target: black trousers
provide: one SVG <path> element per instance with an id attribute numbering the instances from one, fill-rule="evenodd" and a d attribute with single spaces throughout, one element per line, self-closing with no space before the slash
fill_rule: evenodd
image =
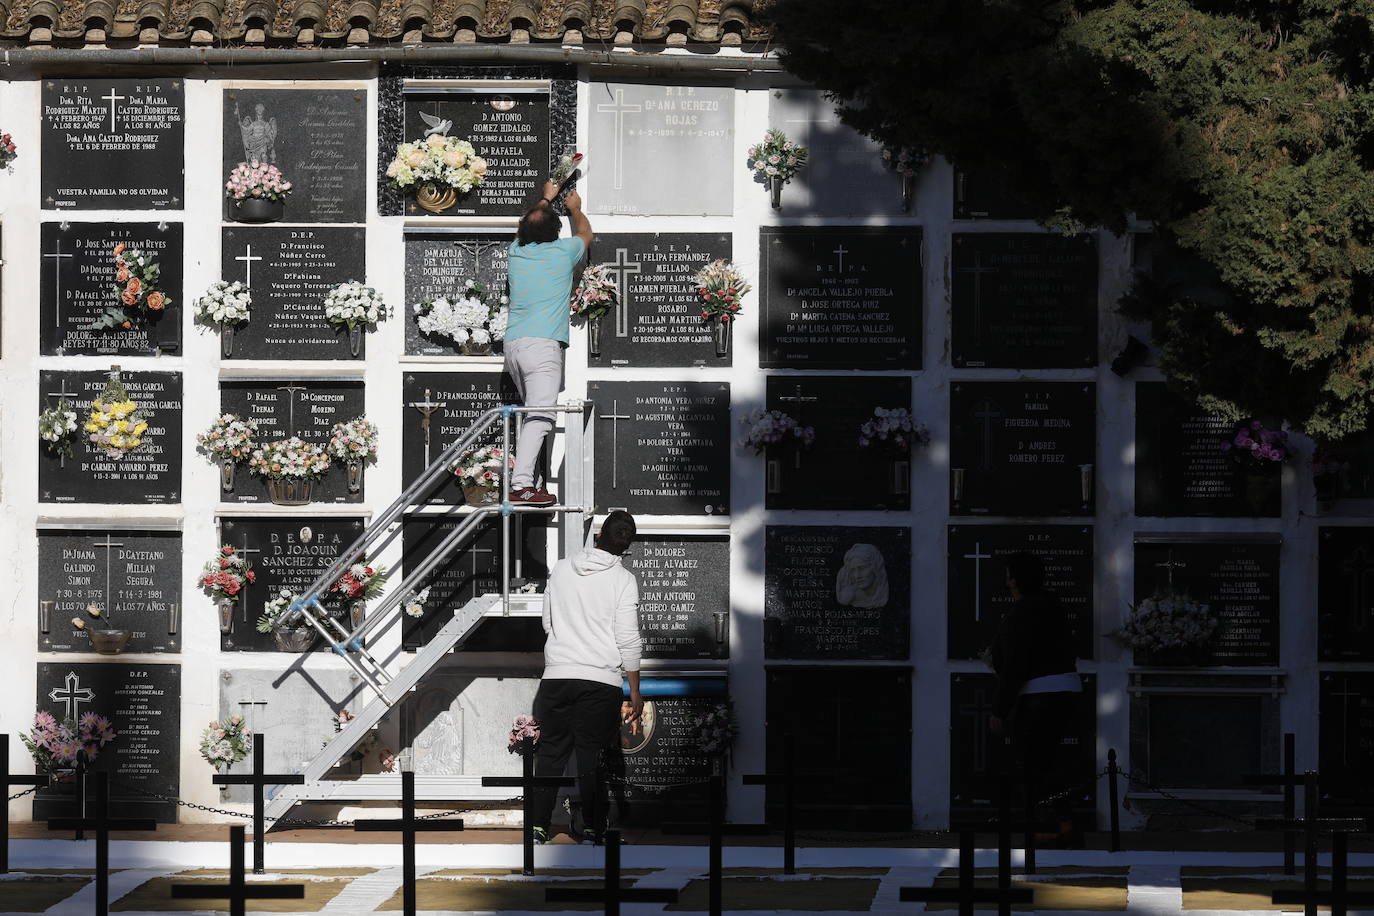
<path id="1" fill-rule="evenodd" d="M 599 832 L 605 831 L 607 817 L 605 756 L 616 744 L 619 732 L 622 689 L 597 682 L 571 679 L 541 680 L 533 705 L 533 714 L 540 726 L 540 738 L 535 754 L 534 769 L 537 776 L 562 776 L 570 757 L 575 756 L 577 780 L 585 826 Z M 557 794 L 556 788 L 535 788 L 531 793 L 533 826 L 549 829 Z"/>
<path id="2" fill-rule="evenodd" d="M 1020 789 L 1035 803 L 1079 787 L 1080 777 L 1075 765 L 1080 755 L 1078 728 L 1080 697 L 1079 693 L 1058 692 L 1024 695 L 1019 698 L 1010 723 L 1015 764 L 1020 778 Z M 1060 821 L 1071 817 L 1074 798 L 1068 796 L 1055 799 L 1048 807 Z"/>

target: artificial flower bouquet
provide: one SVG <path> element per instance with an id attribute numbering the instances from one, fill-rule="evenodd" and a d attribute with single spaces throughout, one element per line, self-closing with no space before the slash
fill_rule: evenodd
<path id="1" fill-rule="evenodd" d="M 131 400 L 123 384 L 119 368 L 113 366 L 101 395 L 93 401 L 88 419 L 83 428 L 87 434 L 91 449 L 104 453 L 107 458 L 114 460 L 120 459 L 143 444 L 143 436 L 149 427 L 136 403 Z"/>
<path id="2" fill-rule="evenodd" d="M 740 300 L 752 288 L 732 261 L 718 259 L 705 266 L 695 275 L 694 280 L 699 296 L 702 300 L 702 319 L 706 321 L 717 319 L 723 322 L 728 322 L 736 318 L 741 309 Z"/>
<path id="3" fill-rule="evenodd" d="M 356 462 L 375 461 L 378 453 L 379 433 L 375 424 L 361 416 L 334 425 L 325 450 L 331 458 L 346 462 Z"/>
<path id="4" fill-rule="evenodd" d="M 83 712 L 76 720 L 68 719 L 59 722 L 50 712 L 40 711 L 35 714 L 33 725 L 29 732 L 20 734 L 20 739 L 29 751 L 39 772 L 51 775 L 76 766 L 79 761 L 88 764 L 94 761 L 101 750 L 115 738 L 116 734 L 109 719 L 92 711 Z"/>
<path id="5" fill-rule="evenodd" d="M 246 759 L 252 750 L 253 738 L 243 717 L 236 714 L 221 720 L 211 720 L 202 732 L 199 749 L 202 757 L 217 771 L 226 771 L 234 764 Z"/>
<path id="6" fill-rule="evenodd" d="M 492 293 L 479 281 L 468 278 L 462 295 L 452 299 L 445 297 L 421 300 L 414 305 L 417 324 L 421 332 L 427 335 L 450 339 L 460 345 L 486 345 L 504 339 L 509 317 L 507 296 Z"/>
<path id="7" fill-rule="evenodd" d="M 929 442 L 929 434 L 924 426 L 914 422 L 908 409 L 875 407 L 873 417 L 864 422 L 859 428 L 858 445 L 862 448 L 884 449 L 900 456 L 909 455 L 913 445 L 923 445 Z"/>
<path id="8" fill-rule="evenodd" d="M 239 162 L 231 172 L 225 185 L 225 196 L 233 200 L 240 201 L 253 198 L 274 201 L 283 201 L 292 192 L 292 183 L 288 181 L 277 166 L 254 159 L 247 162 Z"/>
<path id="9" fill-rule="evenodd" d="M 466 192 L 483 183 L 488 169 L 487 162 L 477 154 L 472 144 L 465 140 L 435 134 L 420 140 L 399 144 L 395 155 L 385 171 L 394 189 L 404 189 L 414 186 L 422 186 L 451 188 L 459 192 Z"/>
<path id="10" fill-rule="evenodd" d="M 503 453 L 501 448 L 495 445 L 480 448 L 470 449 L 463 453 L 454 471 L 459 480 L 460 485 L 466 488 L 478 487 L 491 490 L 499 487 Z M 507 468 L 513 468 L 514 464 L 513 457 L 506 456 Z"/>
<path id="11" fill-rule="evenodd" d="M 380 596 L 386 583 L 388 574 L 384 566 L 360 563 L 351 565 L 330 587 L 330 591 L 338 594 L 347 600 L 371 600 Z"/>
<path id="12" fill-rule="evenodd" d="M 731 704 L 727 701 L 719 703 L 702 715 L 694 716 L 691 721 L 696 733 L 697 744 L 702 753 L 712 756 L 727 754 L 738 731 Z"/>
<path id="13" fill-rule="evenodd" d="M 618 286 L 608 273 L 606 264 L 595 264 L 585 268 L 579 283 L 572 293 L 570 308 L 572 320 L 590 320 L 604 318 L 616 306 L 619 296 Z"/>
<path id="14" fill-rule="evenodd" d="M 508 753 L 526 755 L 533 754 L 540 739 L 540 725 L 532 715 L 521 714 L 516 716 L 509 734 L 507 749 Z"/>
<path id="15" fill-rule="evenodd" d="M 771 128 L 765 132 L 764 140 L 747 150 L 750 167 L 756 172 L 768 178 L 778 178 L 785 182 L 789 181 L 806 164 L 808 153 L 807 148 L 788 139 L 785 133 L 781 129 Z"/>
<path id="16" fill-rule="evenodd" d="M 1248 468 L 1259 470 L 1271 468 L 1287 460 L 1291 453 L 1288 444 L 1288 433 L 1282 429 L 1269 429 L 1258 419 L 1239 424 L 1231 438 L 1222 442 L 1222 449 L 1228 453 L 1239 463 Z"/>
<path id="17" fill-rule="evenodd" d="M 61 397 L 56 405 L 48 407 L 41 411 L 38 420 L 39 436 L 45 447 L 50 453 L 68 458 L 74 458 L 73 439 L 77 426 L 77 414 L 66 397 Z"/>
<path id="18" fill-rule="evenodd" d="M 248 461 L 255 450 L 258 427 L 256 420 L 243 418 L 235 414 L 228 413 L 218 416 L 206 431 L 196 435 L 197 443 L 213 461 L 238 464 Z"/>
<path id="19" fill-rule="evenodd" d="M 272 441 L 254 449 L 248 461 L 250 473 L 260 476 L 267 480 L 316 480 L 324 476 L 331 466 L 330 459 L 323 446 L 305 441 L 294 436 L 286 439 Z"/>
<path id="20" fill-rule="evenodd" d="M 236 325 L 248 321 L 252 302 L 250 292 L 244 284 L 238 281 L 227 282 L 219 279 L 210 285 L 203 296 L 195 300 L 193 304 L 194 314 L 196 318 L 205 322 L 221 325 Z"/>
<path id="21" fill-rule="evenodd" d="M 1203 649 L 1210 643 L 1220 627 L 1220 620 L 1209 605 L 1179 594 L 1160 594 L 1143 600 L 1131 607 L 1126 623 L 1119 633 L 1120 640 L 1130 648 L 1149 652 Z"/>
<path id="22" fill-rule="evenodd" d="M 216 600 L 225 599 L 235 601 L 244 587 L 256 581 L 256 574 L 253 570 L 251 562 L 231 545 L 223 545 L 214 558 L 204 564 L 200 579 L 200 587 Z"/>
<path id="23" fill-rule="evenodd" d="M 381 295 L 373 288 L 357 281 L 349 281 L 332 288 L 325 298 L 325 318 L 331 323 L 352 328 L 368 325 L 375 325 L 388 318 L 388 309 Z"/>
<path id="24" fill-rule="evenodd" d="M 788 444 L 809 448 L 815 439 L 815 428 L 808 426 L 803 426 L 790 416 L 778 410 L 755 410 L 741 419 L 746 431 L 741 444 L 751 449 L 757 454 L 762 454 L 768 447 Z"/>
<path id="25" fill-rule="evenodd" d="M 138 249 L 129 248 L 125 242 L 114 245 L 112 253 L 116 271 L 112 294 L 113 302 L 107 305 L 105 311 L 91 323 L 90 329 L 131 328 L 134 322 L 162 312 L 174 301 L 159 289 L 160 267 L 152 254 Z"/>

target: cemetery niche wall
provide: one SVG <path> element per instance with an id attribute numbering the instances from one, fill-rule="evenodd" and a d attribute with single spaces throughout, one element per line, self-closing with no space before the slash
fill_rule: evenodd
<path id="1" fill-rule="evenodd" d="M 405 373 L 402 388 L 404 411 L 402 415 L 401 438 L 403 479 L 410 482 L 418 479 L 424 469 L 462 436 L 484 412 L 500 405 L 521 403 L 510 375 L 497 371 L 416 372 Z M 463 504 L 464 498 L 456 479 L 445 479 L 423 495 L 424 504 L 454 506 Z M 500 445 L 501 427 L 497 422 L 478 442 L 479 446 Z M 515 424 L 512 424 L 512 444 L 515 440 Z"/>
<path id="2" fill-rule="evenodd" d="M 1325 662 L 1374 662 L 1374 532 L 1370 527 L 1321 526 L 1318 530 L 1317 592 L 1318 660 Z"/>
<path id="3" fill-rule="evenodd" d="M 903 201 L 901 178 L 884 164 L 881 146 L 841 123 L 832 103 L 818 90 L 807 88 L 775 88 L 768 92 L 768 127 L 783 130 L 788 138 L 809 149 L 807 164 L 783 190 L 783 213 L 820 213 L 833 216 L 856 216 L 899 212 Z"/>

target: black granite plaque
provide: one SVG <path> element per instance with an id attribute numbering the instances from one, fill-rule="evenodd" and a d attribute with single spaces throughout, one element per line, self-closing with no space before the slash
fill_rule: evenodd
<path id="1" fill-rule="evenodd" d="M 1320 527 L 1318 558 L 1318 656 L 1321 661 L 1374 661 L 1374 527 Z"/>
<path id="2" fill-rule="evenodd" d="M 251 563 L 258 579 L 243 590 L 235 603 L 231 631 L 221 634 L 221 651 L 278 651 L 273 636 L 257 632 L 256 624 L 267 602 L 277 597 L 283 589 L 302 595 L 313 582 L 362 532 L 364 525 L 362 518 L 342 517 L 237 517 L 220 519 L 221 543 L 231 545 Z M 331 614 L 342 615 L 345 610 L 343 600 L 326 593 L 319 596 Z M 322 639 L 316 639 L 315 650 L 327 649 Z"/>
<path id="3" fill-rule="evenodd" d="M 184 89 L 179 78 L 111 79 L 83 77 L 45 80 L 42 87 L 41 156 L 41 193 L 43 209 L 176 209 L 182 206 L 184 171 Z"/>
<path id="4" fill-rule="evenodd" d="M 405 230 L 405 346 L 408 355 L 460 356 L 459 345 L 450 337 L 423 334 L 418 325 L 415 305 L 425 299 L 447 298 L 453 300 L 461 296 L 469 279 L 480 281 L 491 294 L 503 294 L 506 289 L 508 247 L 514 237 L 511 233 L 469 232 L 427 229 Z"/>
<path id="5" fill-rule="evenodd" d="M 590 382 L 587 396 L 596 404 L 596 505 L 600 509 L 623 508 L 635 515 L 720 515 L 729 513 L 729 476 L 723 471 L 730 466 L 730 385 L 718 382 L 636 382 Z"/>
<path id="6" fill-rule="evenodd" d="M 955 167 L 954 172 L 953 214 L 955 219 L 1027 220 L 1036 219 L 1036 208 L 1012 187 L 1008 177 L 1004 171 L 997 169 L 966 171 Z"/>
<path id="7" fill-rule="evenodd" d="M 467 216 L 521 216 L 535 199 L 549 173 L 550 149 L 550 86 L 506 86 L 500 87 L 407 85 L 403 92 L 405 141 L 421 140 L 431 133 L 467 140 L 489 165 L 484 183 L 463 196 L 440 215 Z M 410 196 L 405 203 L 407 214 L 427 215 Z"/>
<path id="8" fill-rule="evenodd" d="M 1353 805 L 1367 806 L 1374 798 L 1374 790 L 1368 775 L 1374 771 L 1374 672 L 1323 672 L 1320 679 L 1319 712 L 1319 761 L 1321 801 L 1325 811 L 1334 806 Z"/>
<path id="9" fill-rule="evenodd" d="M 362 86 L 348 89 L 234 88 L 225 90 L 223 105 L 223 172 L 225 181 L 237 163 L 255 160 L 277 166 L 293 187 L 285 202 L 285 221 L 293 223 L 360 223 L 366 221 L 367 91 Z M 226 219 L 232 210 L 226 197 Z"/>
<path id="10" fill-rule="evenodd" d="M 634 825 L 655 826 L 674 817 L 697 817 L 707 798 L 706 784 L 713 770 L 713 758 L 701 750 L 695 719 L 711 712 L 725 698 L 710 696 L 654 696 L 646 698 L 644 712 L 637 731 L 622 725 L 619 744 L 620 755 L 611 759 L 612 773 L 624 776 L 625 784 L 612 787 L 612 797 L 618 809 L 617 822 Z"/>
<path id="11" fill-rule="evenodd" d="M 760 366 L 833 369 L 919 369 L 921 365 L 922 279 L 922 230 L 917 227 L 764 227 L 760 228 Z"/>
<path id="12" fill-rule="evenodd" d="M 328 322 L 324 316 L 324 299 L 332 288 L 345 282 L 366 280 L 366 231 L 362 228 L 324 227 L 236 226 L 222 229 L 222 264 L 223 280 L 245 282 L 253 298 L 249 322 L 236 328 L 232 357 L 243 359 L 275 359 L 290 360 L 351 359 L 347 329 Z M 387 303 L 394 311 L 397 303 Z"/>
<path id="13" fill-rule="evenodd" d="M 951 297 L 952 321 L 951 359 L 954 367 L 1071 368 L 1097 365 L 1097 247 L 1094 235 L 983 233 L 953 235 Z"/>
<path id="14" fill-rule="evenodd" d="M 1087 382 L 957 382 L 951 391 L 951 513 L 956 515 L 1057 516 L 1091 516 L 1094 510 L 1095 430 L 1095 386 Z"/>
<path id="15" fill-rule="evenodd" d="M 121 378 L 128 394 L 137 405 L 148 426 L 141 447 L 115 460 L 91 446 L 83 429 L 91 411 L 92 402 L 101 395 L 109 376 L 107 371 L 46 371 L 39 372 L 39 409 L 56 405 L 64 396 L 77 414 L 77 429 L 72 438 L 73 459 L 51 453 L 40 440 L 37 444 L 39 459 L 38 483 L 41 503 L 147 504 L 176 502 L 180 500 L 182 416 L 182 376 L 174 372 L 121 372 Z"/>
<path id="16" fill-rule="evenodd" d="M 992 716 L 996 685 L 996 676 L 989 673 L 959 673 L 951 675 L 950 700 L 950 745 L 951 815 L 956 817 L 971 810 L 997 808 L 1000 764 L 1011 750 L 1002 737 L 991 734 L 987 720 Z M 1073 800 L 1075 810 L 1092 810 L 1095 796 L 1096 696 L 1095 675 L 1079 674 L 1083 683 L 1075 741 L 1078 752 L 1076 768 L 1084 791 Z"/>
<path id="17" fill-rule="evenodd" d="M 499 405 L 521 403 L 511 377 L 500 371 L 476 371 L 472 372 L 407 372 L 403 378 L 404 408 L 401 430 L 403 479 L 415 481 L 430 463 L 441 455 L 446 448 L 467 432 L 475 420 L 488 410 Z M 447 475 L 415 502 L 434 505 L 459 505 L 463 503 L 463 493 L 455 478 Z M 478 441 L 478 446 L 500 446 L 501 426 L 498 421 Z M 518 426 L 513 417 L 510 443 L 515 443 Z"/>
<path id="18" fill-rule="evenodd" d="M 365 412 L 364 381 L 353 378 L 252 378 L 222 380 L 219 411 L 257 421 L 259 445 L 296 436 L 307 442 L 327 446 L 333 425 L 363 416 Z M 349 493 L 346 466 L 337 459 L 331 458 L 331 468 L 323 478 L 315 483 L 312 492 L 312 502 L 362 502 L 366 492 L 367 464 L 359 493 Z M 263 503 L 270 501 L 266 479 L 250 474 L 244 465 L 236 472 L 233 492 L 220 494 L 224 502 Z M 383 438 L 380 448 L 397 446 Z M 203 427 L 208 428 L 214 417 L 203 419 Z"/>
<path id="19" fill-rule="evenodd" d="M 875 408 L 911 410 L 912 397 L 910 377 L 868 376 L 864 377 L 772 376 L 766 379 L 766 408 L 787 414 L 804 427 L 814 429 L 814 441 L 810 447 L 800 447 L 794 439 L 765 450 L 766 493 L 765 504 L 767 509 L 907 510 L 910 506 L 911 464 L 917 447 L 904 451 L 876 443 L 866 447 L 859 445 L 862 425 L 873 418 Z M 838 469 L 843 469 L 844 482 L 832 480 Z M 920 416 L 912 419 L 920 426 Z"/>
<path id="20" fill-rule="evenodd" d="M 637 577 L 639 591 L 639 620 L 646 658 L 727 658 L 729 654 L 729 539 L 725 537 L 673 537 L 658 535 L 640 535 L 627 554 L 623 564 Z"/>
<path id="21" fill-rule="evenodd" d="M 948 657 L 952 659 L 977 659 L 990 644 L 1001 618 L 1014 605 L 1005 585 L 1005 563 L 1008 556 L 1022 551 L 1040 558 L 1045 567 L 1045 587 L 1060 600 L 1073 633 L 1073 646 L 1080 659 L 1093 657 L 1093 530 L 1090 526 L 1066 525 L 951 525 L 948 530 Z"/>
<path id="22" fill-rule="evenodd" d="M 126 652 L 153 653 L 180 651 L 182 556 L 182 541 L 180 532 L 118 529 L 98 533 L 65 529 L 39 531 L 39 606 L 38 647 L 40 651 L 93 652 L 89 629 L 110 627 L 131 630 Z M 103 610 L 99 620 L 87 614 L 87 606 L 95 603 Z M 86 627 L 78 630 L 72 623 L 73 617 L 81 620 Z"/>
<path id="23" fill-rule="evenodd" d="M 1279 616 L 1280 544 L 1275 540 L 1182 540 L 1165 536 L 1153 537 L 1139 536 L 1135 545 L 1134 601 L 1160 594 L 1179 593 L 1209 605 L 1222 623 L 1206 657 L 1208 665 L 1279 665 Z M 1136 652 L 1137 663 L 1148 663 L 1148 653 Z"/>
<path id="24" fill-rule="evenodd" d="M 1243 774 L 1275 772 L 1278 766 L 1278 699 L 1267 692 L 1244 695 L 1219 695 L 1200 690 L 1195 693 L 1148 693 L 1131 696 L 1130 707 L 1132 770 L 1143 787 L 1153 785 L 1172 788 L 1244 790 Z"/>
<path id="25" fill-rule="evenodd" d="M 111 775 L 110 812 L 115 818 L 152 817 L 160 823 L 177 822 L 177 803 L 148 797 L 149 792 L 175 799 L 179 793 L 181 669 L 177 664 L 99 662 L 95 663 L 38 663 L 37 668 L 37 710 L 50 712 L 56 719 L 75 718 L 88 711 L 109 717 L 117 737 L 102 750 L 91 768 Z M 32 813 L 35 820 L 77 815 L 75 797 L 58 787 L 37 790 Z"/>
<path id="26" fill-rule="evenodd" d="M 1281 510 L 1281 465 L 1274 463 L 1272 469 L 1248 470 L 1221 448 L 1234 437 L 1235 423 L 1218 416 L 1207 414 L 1173 393 L 1161 382 L 1136 383 L 1136 451 L 1135 474 L 1136 514 L 1143 516 L 1278 516 Z"/>
<path id="27" fill-rule="evenodd" d="M 603 319 L 600 356 L 588 356 L 589 366 L 730 366 L 733 345 L 718 357 L 710 326 L 702 320 L 701 301 L 693 277 L 712 260 L 732 258 L 732 243 L 730 235 L 703 233 L 598 233 L 589 252 L 589 264 L 605 264 L 609 276 L 617 283 L 621 302 Z M 747 294 L 743 306 L 745 316 L 758 300 Z"/>
<path id="28" fill-rule="evenodd" d="M 179 322 L 183 300 L 183 227 L 181 223 L 46 223 L 41 223 L 39 279 L 41 353 L 58 355 L 149 354 L 160 346 L 170 351 L 178 349 L 181 338 Z M 90 326 L 110 304 L 117 304 L 114 248 L 121 243 L 154 256 L 160 270 L 158 287 L 174 304 L 162 314 L 125 330 L 120 328 L 93 330 Z"/>
<path id="29" fill-rule="evenodd" d="M 767 773 L 783 772 L 786 736 L 790 734 L 795 742 L 795 772 L 806 781 L 796 798 L 798 823 L 828 829 L 907 831 L 912 825 L 912 703 L 911 670 L 907 667 L 768 667 L 765 732 Z M 771 784 L 765 791 L 769 822 L 775 824 L 782 815 L 783 787 Z"/>
<path id="30" fill-rule="evenodd" d="M 437 568 L 425 586 L 430 589 L 422 617 L 405 617 L 402 634 L 404 648 L 421 648 L 444 623 L 452 619 L 455 611 L 477 596 L 501 593 L 502 541 L 499 521 L 486 521 L 475 536 L 466 537 Z M 464 651 L 541 651 L 545 639 L 539 617 L 515 617 L 485 620 L 462 644 Z M 519 517 L 512 529 L 509 572 L 513 580 L 542 583 L 549 574 L 546 560 L 547 520 L 538 516 Z M 465 515 L 413 515 L 402 524 L 403 562 L 406 574 L 436 550 L 444 539 L 463 521 Z"/>
<path id="31" fill-rule="evenodd" d="M 765 654 L 766 658 L 806 659 L 904 659 L 908 658 L 911 609 L 911 531 L 905 527 L 833 527 L 767 526 L 764 571 L 765 603 Z"/>

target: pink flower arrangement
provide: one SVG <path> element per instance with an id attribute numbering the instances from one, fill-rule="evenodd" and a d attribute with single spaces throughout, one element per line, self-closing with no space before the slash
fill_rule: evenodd
<path id="1" fill-rule="evenodd" d="M 580 282 L 573 292 L 570 305 L 571 318 L 576 319 L 590 320 L 604 317 L 614 308 L 618 300 L 618 288 L 615 282 L 607 275 L 606 264 L 591 265 L 584 269 Z"/>
<path id="2" fill-rule="evenodd" d="M 21 734 L 20 738 L 32 756 L 36 767 L 42 772 L 50 774 L 76 765 L 79 759 L 88 764 L 96 759 L 101 749 L 115 738 L 116 734 L 109 719 L 102 715 L 89 711 L 81 714 L 77 720 L 68 719 L 60 722 L 49 712 L 41 711 L 35 714 L 33 728 L 26 734 Z"/>
<path id="3" fill-rule="evenodd" d="M 240 556 L 232 545 L 225 545 L 220 548 L 215 558 L 206 562 L 203 567 L 199 586 L 215 599 L 225 598 L 235 601 L 241 591 L 246 585 L 256 582 L 256 575 L 246 557 Z"/>
<path id="4" fill-rule="evenodd" d="M 524 755 L 533 753 L 540 739 L 540 725 L 532 715 L 521 714 L 516 716 L 510 732 L 507 750 L 511 753 L 516 753 Z"/>
<path id="5" fill-rule="evenodd" d="M 226 196 L 236 200 L 243 200 L 249 198 L 258 198 L 275 201 L 284 199 L 291 193 L 292 185 L 276 166 L 254 160 L 247 162 L 240 162 L 231 172 L 225 185 Z"/>
<path id="6" fill-rule="evenodd" d="M 14 142 L 10 133 L 0 133 L 0 167 L 10 171 L 13 162 L 17 157 L 17 147 Z"/>
<path id="7" fill-rule="evenodd" d="M 1266 468 L 1286 460 L 1290 453 L 1287 445 L 1288 433 L 1281 429 L 1273 430 L 1266 428 L 1260 420 L 1252 420 L 1238 426 L 1231 440 L 1223 442 L 1222 449 L 1228 452 L 1240 463 L 1257 468 Z"/>
<path id="8" fill-rule="evenodd" d="M 719 259 L 703 267 L 694 277 L 698 294 L 702 301 L 702 320 L 708 322 L 714 319 L 726 322 L 736 319 L 741 309 L 740 299 L 752 288 L 737 267 L 731 261 Z"/>

